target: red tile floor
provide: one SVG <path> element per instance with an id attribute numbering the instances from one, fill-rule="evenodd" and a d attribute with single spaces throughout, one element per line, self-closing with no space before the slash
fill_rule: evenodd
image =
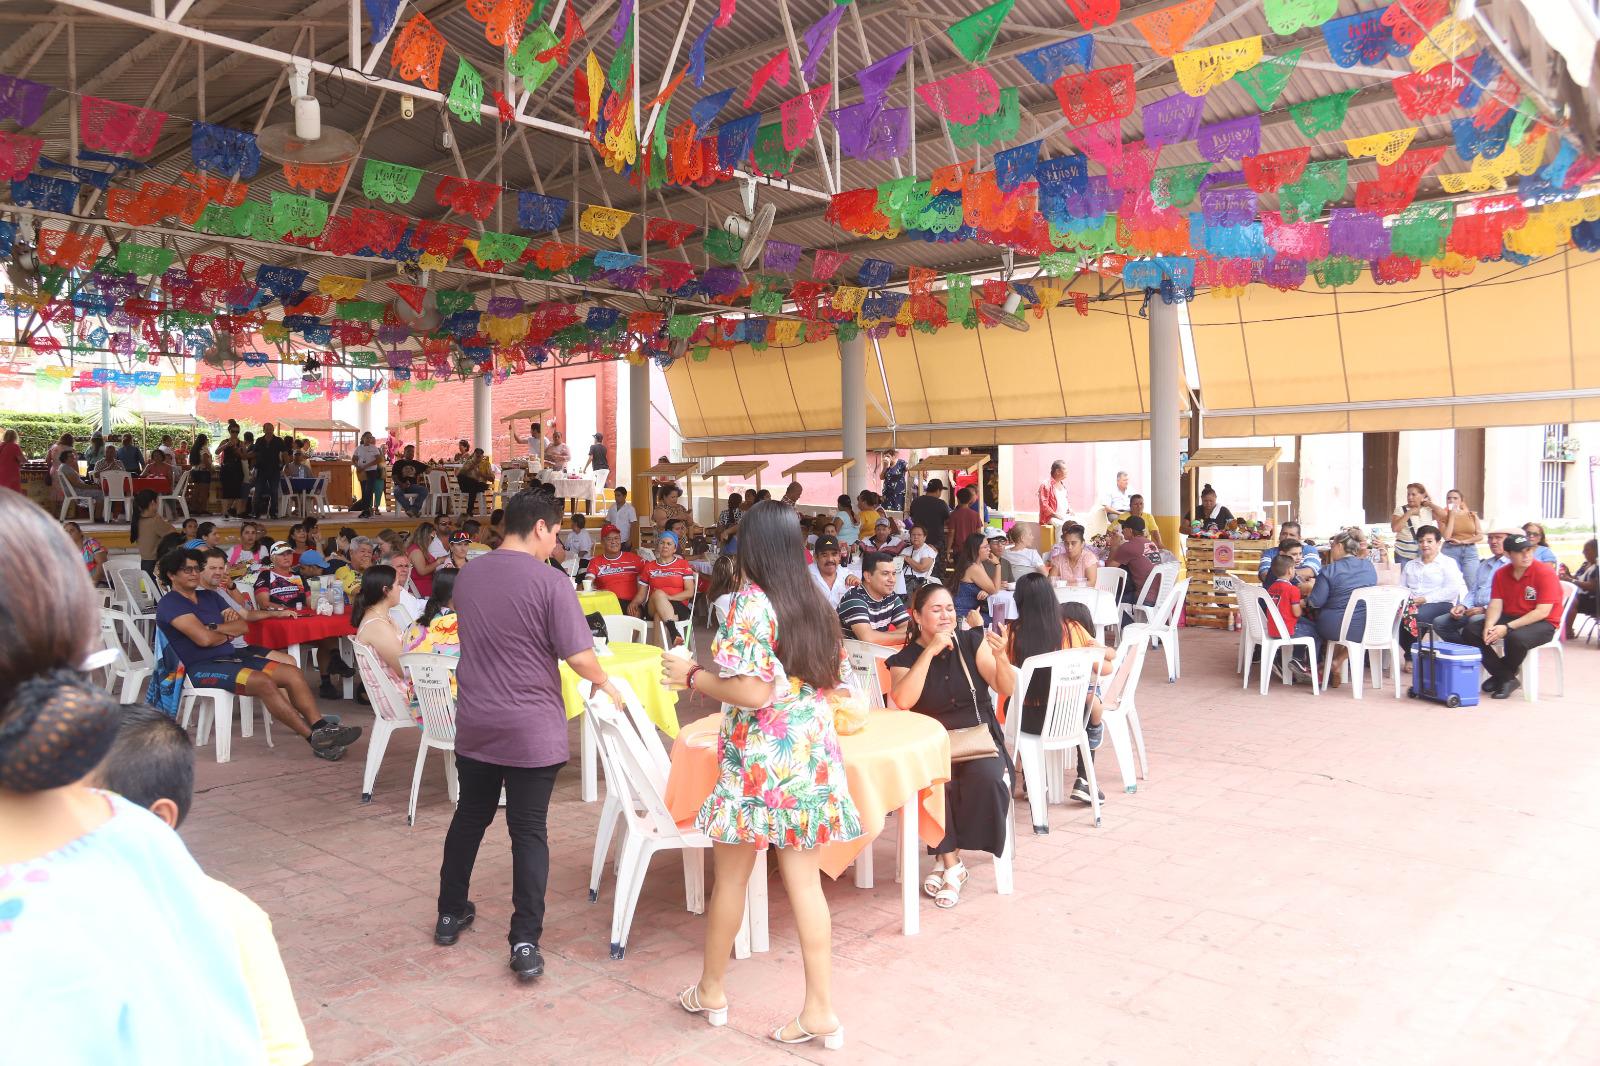
<path id="1" fill-rule="evenodd" d="M 990 862 L 979 856 L 960 907 L 943 913 L 924 900 L 919 936 L 901 936 L 891 840 L 878 845 L 879 887 L 858 891 L 847 876 L 827 888 L 834 920 L 836 1006 L 849 1031 L 844 1053 L 778 1049 L 764 1035 L 799 1006 L 802 972 L 791 918 L 777 877 L 772 878 L 772 952 L 732 965 L 730 1027 L 716 1031 L 678 1011 L 672 995 L 697 976 L 703 919 L 686 913 L 676 858 L 659 856 L 647 882 L 625 961 L 608 959 L 612 877 L 594 906 L 587 902 L 588 863 L 600 806 L 580 803 L 575 768 L 563 773 L 550 819 L 553 866 L 545 939 L 546 977 L 520 988 L 506 969 L 510 866 L 502 821 L 489 830 L 473 883 L 478 924 L 452 949 L 430 943 L 440 846 L 449 815 L 438 756 L 429 759 L 416 827 L 404 823 L 416 735 L 394 738 L 370 806 L 358 802 L 365 740 L 339 765 L 315 761 L 294 741 L 235 740 L 233 763 L 219 767 L 202 751 L 195 809 L 183 833 L 201 864 L 269 910 L 320 1063 L 767 1062 L 798 1056 L 833 1061 L 1168 1063 L 1600 1063 L 1600 650 L 1570 649 L 1566 697 L 1488 703 L 1460 711 L 1371 692 L 1357 703 L 1346 688 L 1314 699 L 1307 688 L 1240 691 L 1232 633 L 1184 632 L 1185 676 L 1172 687 L 1152 654 L 1139 699 L 1152 767 L 1135 795 L 1122 794 L 1109 749 L 1098 759 L 1108 800 L 1099 830 L 1079 804 L 1050 808 L 1051 834 L 1035 837 L 1019 811 L 1015 895 L 996 896 Z"/>

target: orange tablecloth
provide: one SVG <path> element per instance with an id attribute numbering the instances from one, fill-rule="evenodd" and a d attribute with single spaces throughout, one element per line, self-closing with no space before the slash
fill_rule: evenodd
<path id="1" fill-rule="evenodd" d="M 278 617 L 250 623 L 246 635 L 247 643 L 269 649 L 284 650 L 293 645 L 311 643 L 330 637 L 352 636 L 355 631 L 351 625 L 348 613 L 324 616 L 312 613 L 302 615 L 288 614 Z"/>
<path id="2" fill-rule="evenodd" d="M 888 710 L 872 712 L 863 731 L 839 739 L 849 788 L 859 813 L 863 834 L 855 840 L 824 845 L 821 850 L 821 868 L 836 879 L 883 828 L 887 814 L 906 805 L 913 795 L 919 797 L 919 837 L 932 847 L 944 838 L 945 803 L 942 786 L 950 779 L 949 733 L 930 717 L 915 713 Z M 670 813 L 680 826 L 690 826 L 715 784 L 718 771 L 717 737 L 722 715 L 714 714 L 682 727 L 671 752 L 672 765 L 664 799 Z"/>
<path id="3" fill-rule="evenodd" d="M 135 494 L 140 491 L 148 489 L 155 492 L 159 495 L 170 493 L 172 486 L 170 480 L 164 477 L 137 477 L 130 479 L 129 494 Z"/>

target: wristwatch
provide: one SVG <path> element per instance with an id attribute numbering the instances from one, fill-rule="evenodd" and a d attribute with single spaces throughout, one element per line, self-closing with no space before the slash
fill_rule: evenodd
<path id="1" fill-rule="evenodd" d="M 207 629 L 212 631 L 216 631 L 219 627 L 217 623 L 205 623 Z"/>

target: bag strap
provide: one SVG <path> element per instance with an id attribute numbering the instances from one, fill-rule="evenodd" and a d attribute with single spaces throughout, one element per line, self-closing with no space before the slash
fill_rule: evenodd
<path id="1" fill-rule="evenodd" d="M 952 650 L 960 665 L 964 676 L 967 682 L 972 700 L 975 717 L 975 725 L 984 725 L 976 694 L 976 688 L 969 669 L 966 664 L 963 652 L 959 645 L 959 630 L 956 635 Z"/>

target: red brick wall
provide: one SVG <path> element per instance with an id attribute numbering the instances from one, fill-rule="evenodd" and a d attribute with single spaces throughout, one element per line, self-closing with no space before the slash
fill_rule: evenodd
<path id="1" fill-rule="evenodd" d="M 550 410 L 545 419 L 555 419 L 556 428 L 566 432 L 562 382 L 572 378 L 598 377 L 596 392 L 598 408 L 596 422 L 616 463 L 617 401 L 617 364 L 608 362 L 563 368 L 544 369 L 513 376 L 491 387 L 494 439 L 490 447 L 491 457 L 502 459 L 520 454 L 522 450 L 512 442 L 507 425 L 501 419 L 517 410 L 542 407 Z M 388 418 L 390 426 L 422 417 L 430 420 L 421 429 L 423 456 L 442 455 L 453 451 L 456 440 L 472 437 L 472 383 L 454 381 L 441 383 L 428 392 L 388 393 Z M 580 466 L 588 442 L 568 442 Z M 516 433 L 526 436 L 526 423 L 517 423 Z M 403 435 L 409 443 L 415 436 L 409 431 Z"/>

